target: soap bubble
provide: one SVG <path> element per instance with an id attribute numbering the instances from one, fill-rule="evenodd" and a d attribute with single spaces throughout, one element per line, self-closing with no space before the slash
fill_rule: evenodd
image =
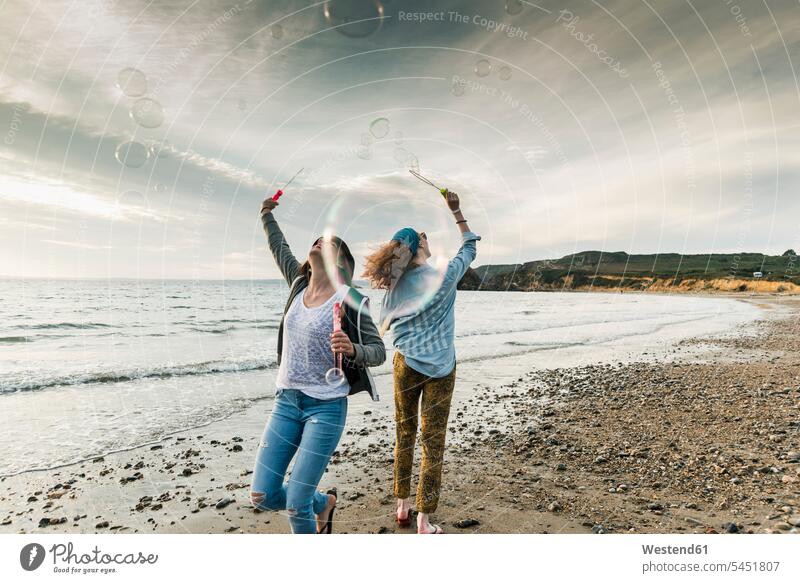
<path id="1" fill-rule="evenodd" d="M 362 145 L 357 148 L 357 156 L 362 159 L 367 160 L 372 159 L 372 151 L 371 147 Z"/>
<path id="2" fill-rule="evenodd" d="M 273 38 L 277 39 L 281 39 L 283 36 L 283 29 L 282 25 L 278 24 L 274 24 L 271 28 L 271 34 Z"/>
<path id="3" fill-rule="evenodd" d="M 117 79 L 117 85 L 127 97 L 138 97 L 144 95 L 147 90 L 147 80 L 145 74 L 139 70 L 134 68 L 128 67 L 119 71 Z"/>
<path id="4" fill-rule="evenodd" d="M 409 154 L 406 160 L 406 164 L 409 170 L 412 170 L 419 173 L 420 170 L 418 158 L 413 154 Z"/>
<path id="5" fill-rule="evenodd" d="M 326 372 L 325 378 L 326 382 L 329 386 L 334 387 L 342 385 L 346 379 L 344 372 L 341 368 L 333 367 Z"/>
<path id="6" fill-rule="evenodd" d="M 408 151 L 404 148 L 400 147 L 396 147 L 393 152 L 393 156 L 396 161 L 401 164 L 405 163 L 409 155 Z"/>
<path id="7" fill-rule="evenodd" d="M 337 235 L 350 243 L 351 233 L 358 237 L 366 225 L 383 224 L 383 238 L 368 249 L 370 253 L 389 240 L 392 232 L 401 227 L 407 226 L 409 200 L 413 200 L 415 208 L 422 205 L 426 212 L 419 213 L 411 224 L 412 228 L 425 232 L 431 244 L 430 249 L 433 254 L 428 263 L 435 269 L 425 275 L 412 296 L 398 308 L 413 310 L 423 306 L 435 296 L 443 281 L 449 259 L 445 242 L 453 231 L 453 217 L 442 197 L 437 191 L 407 175 L 408 186 L 414 189 L 406 196 L 395 196 L 387 191 L 385 196 L 375 196 L 374 204 L 366 204 L 362 195 L 353 191 L 340 193 L 325 207 L 324 232 Z M 335 258 L 331 252 L 330 256 L 323 256 L 326 271 L 331 278 L 336 269 Z M 398 264 L 391 265 L 398 273 L 403 260 L 408 258 L 407 254 L 397 254 Z M 376 325 L 382 325 L 376 320 Z"/>
<path id="8" fill-rule="evenodd" d="M 482 60 L 477 61 L 474 68 L 475 73 L 480 77 L 484 77 L 488 75 L 491 71 L 492 66 L 491 66 L 490 62 L 484 59 L 480 59 Z"/>
<path id="9" fill-rule="evenodd" d="M 128 190 L 118 195 L 117 199 L 117 203 L 122 206 L 137 207 L 148 206 L 147 199 L 141 192 L 134 190 Z"/>
<path id="10" fill-rule="evenodd" d="M 507 13 L 512 15 L 516 15 L 522 12 L 523 8 L 523 4 L 521 0 L 506 0 L 505 5 L 505 9 Z"/>
<path id="11" fill-rule="evenodd" d="M 371 122 L 370 127 L 370 132 L 375 138 L 380 139 L 384 138 L 388 135 L 390 128 L 389 119 L 381 117 L 376 119 Z"/>
<path id="12" fill-rule="evenodd" d="M 167 157 L 172 149 L 171 144 L 165 140 L 157 141 L 149 143 L 150 157 L 157 158 L 163 158 Z"/>
<path id="13" fill-rule="evenodd" d="M 512 71 L 510 67 L 506 66 L 504 66 L 499 69 L 499 78 L 502 80 L 507 80 L 511 79 L 512 75 Z"/>
<path id="14" fill-rule="evenodd" d="M 462 79 L 458 78 L 454 78 L 451 87 L 451 92 L 456 96 L 464 96 L 466 89 L 466 82 Z"/>
<path id="15" fill-rule="evenodd" d="M 384 8 L 381 2 L 377 0 L 329 0 L 324 6 L 323 12 L 326 22 L 338 32 L 350 38 L 363 38 L 372 34 L 381 28 L 384 17 Z"/>
<path id="16" fill-rule="evenodd" d="M 369 133 L 366 132 L 361 134 L 361 139 L 360 141 L 361 145 L 366 146 L 371 146 L 374 142 L 375 140 L 373 136 Z"/>
<path id="17" fill-rule="evenodd" d="M 164 120 L 164 112 L 160 103 L 150 98 L 141 98 L 136 101 L 131 108 L 130 115 L 137 123 L 143 127 L 152 129 L 161 126 Z"/>
<path id="18" fill-rule="evenodd" d="M 144 165 L 150 157 L 150 150 L 141 143 L 134 141 L 128 141 L 118 145 L 115 152 L 116 159 L 125 166 L 133 168 L 138 168 Z"/>
<path id="19" fill-rule="evenodd" d="M 404 142 L 404 137 L 402 132 L 400 131 L 396 131 L 394 135 L 394 140 L 395 144 L 399 146 L 403 144 Z"/>

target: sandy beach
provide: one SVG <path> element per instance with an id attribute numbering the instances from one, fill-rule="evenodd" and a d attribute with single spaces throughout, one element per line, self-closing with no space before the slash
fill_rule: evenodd
<path id="1" fill-rule="evenodd" d="M 800 531 L 800 356 L 800 299 L 757 295 L 748 300 L 762 308 L 763 318 L 731 333 L 664 344 L 631 360 L 581 362 L 569 367 L 547 368 L 524 353 L 498 358 L 489 369 L 485 361 L 458 363 L 458 392 L 451 411 L 442 501 L 434 518 L 450 533 L 711 533 L 779 533 Z M 223 420 L 176 434 L 147 445 L 47 471 L 27 472 L 0 480 L 0 532 L 27 533 L 157 532 L 164 533 L 287 533 L 286 516 L 253 510 L 247 496 L 254 453 L 269 410 L 267 400 Z M 335 486 L 340 490 L 335 533 L 404 533 L 394 523 L 391 479 L 394 433 L 390 378 L 384 376 L 381 402 L 351 398 L 347 429 L 320 488 Z"/>

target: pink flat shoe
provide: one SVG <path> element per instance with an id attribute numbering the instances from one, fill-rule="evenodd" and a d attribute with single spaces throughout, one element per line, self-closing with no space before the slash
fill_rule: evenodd
<path id="1" fill-rule="evenodd" d="M 395 515 L 396 523 L 401 527 L 409 527 L 411 522 L 411 509 L 409 508 L 404 519 L 400 517 L 400 513 L 396 511 L 396 517 Z"/>

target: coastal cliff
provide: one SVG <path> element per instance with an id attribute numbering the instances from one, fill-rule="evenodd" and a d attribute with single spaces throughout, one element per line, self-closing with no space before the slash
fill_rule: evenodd
<path id="1" fill-rule="evenodd" d="M 800 265 L 792 249 L 779 256 L 773 256 L 756 253 L 689 255 L 672 254 L 632 255 L 622 252 L 589 251 L 565 256 L 559 259 L 535 261 L 514 265 L 486 265 L 469 270 L 459 285 L 459 289 L 493 291 L 604 291 L 714 293 L 765 293 L 800 294 Z"/>

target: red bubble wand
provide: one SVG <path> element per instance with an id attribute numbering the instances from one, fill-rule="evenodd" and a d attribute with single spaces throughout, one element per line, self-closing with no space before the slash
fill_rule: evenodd
<path id="1" fill-rule="evenodd" d="M 284 186 L 276 191 L 272 198 L 273 201 L 278 201 L 279 198 L 284 194 L 283 189 L 287 188 L 300 173 L 305 168 L 301 167 Z"/>

